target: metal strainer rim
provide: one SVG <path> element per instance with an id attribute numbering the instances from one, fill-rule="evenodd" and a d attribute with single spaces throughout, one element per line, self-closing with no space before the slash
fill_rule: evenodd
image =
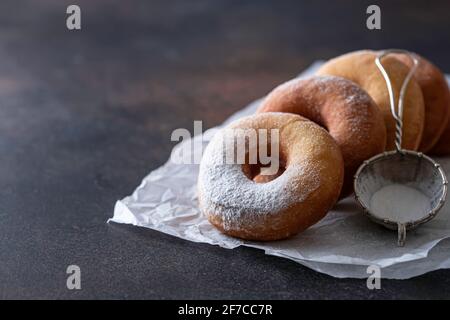
<path id="1" fill-rule="evenodd" d="M 395 121 L 395 150 L 386 152 L 379 154 L 364 162 L 358 169 L 354 177 L 354 189 L 356 201 L 362 206 L 363 211 L 366 216 L 373 221 L 391 229 L 397 229 L 398 237 L 398 245 L 403 246 L 405 242 L 407 229 L 413 228 L 434 218 L 445 202 L 447 194 L 447 188 L 448 182 L 445 173 L 439 164 L 429 157 L 420 152 L 406 150 L 402 148 L 403 125 L 403 113 L 404 101 L 408 85 L 416 70 L 419 64 L 419 59 L 415 54 L 406 50 L 398 49 L 390 49 L 379 52 L 374 61 L 385 80 L 389 96 L 391 111 L 393 117 Z M 429 161 L 436 168 L 440 174 L 442 183 L 443 191 L 441 196 L 436 206 L 429 211 L 427 215 L 418 220 L 405 222 L 395 221 L 388 219 L 382 219 L 374 215 L 362 202 L 359 194 L 358 183 L 359 177 L 361 173 L 367 166 L 384 158 L 390 157 L 395 154 L 408 155 Z M 395 105 L 395 93 L 393 89 L 390 77 L 383 65 L 380 59 L 392 53 L 399 53 L 406 54 L 411 60 L 413 64 L 406 76 L 401 87 L 399 95 L 397 109 Z"/>
<path id="2" fill-rule="evenodd" d="M 399 222 L 387 219 L 383 219 L 378 217 L 371 212 L 369 207 L 368 209 L 361 200 L 360 192 L 358 184 L 359 177 L 362 171 L 368 166 L 383 159 L 384 158 L 392 156 L 396 154 L 405 155 L 410 155 L 425 159 L 431 163 L 436 168 L 440 174 L 442 183 L 443 191 L 436 206 L 433 208 L 421 219 L 404 223 L 407 229 L 411 229 L 431 220 L 435 217 L 444 204 L 445 202 L 448 190 L 448 181 L 445 173 L 440 164 L 438 163 L 430 157 L 420 152 L 402 149 L 398 150 L 387 151 L 374 156 L 364 162 L 358 169 L 354 176 L 354 193 L 357 203 L 362 207 L 364 214 L 374 221 L 385 226 L 393 229 L 397 229 Z"/>

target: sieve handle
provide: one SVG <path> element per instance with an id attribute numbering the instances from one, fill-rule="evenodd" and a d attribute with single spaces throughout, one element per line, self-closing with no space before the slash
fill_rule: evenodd
<path id="1" fill-rule="evenodd" d="M 416 55 L 408 51 L 399 49 L 388 49 L 390 50 L 381 51 L 376 58 L 375 62 L 377 66 L 381 72 L 386 82 L 390 100 L 390 104 L 391 112 L 396 122 L 396 136 L 395 143 L 397 151 L 402 151 L 403 120 L 403 112 L 404 100 L 406 92 L 407 87 L 409 82 L 416 70 L 419 63 L 419 61 Z M 395 103 L 395 97 L 394 92 L 391 81 L 387 72 L 381 62 L 381 59 L 387 55 L 391 54 L 394 53 L 399 53 L 407 55 L 413 62 L 413 66 L 410 68 L 409 72 L 405 78 L 401 88 L 398 103 L 398 108 L 396 108 Z"/>
<path id="2" fill-rule="evenodd" d="M 406 235 L 406 225 L 401 223 L 400 223 L 397 224 L 398 236 L 398 246 L 399 246 L 403 247 L 405 245 Z"/>

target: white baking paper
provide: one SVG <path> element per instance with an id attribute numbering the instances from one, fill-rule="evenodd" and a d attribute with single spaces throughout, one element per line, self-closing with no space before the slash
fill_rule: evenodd
<path id="1" fill-rule="evenodd" d="M 170 159 L 165 164 L 147 175 L 131 196 L 126 197 L 116 203 L 113 217 L 109 221 L 134 225 L 149 228 L 191 241 L 218 245 L 224 248 L 231 249 L 241 245 L 262 249 L 267 254 L 289 259 L 315 270 L 339 278 L 367 278 L 367 265 L 378 265 L 381 269 L 381 278 L 405 279 L 420 275 L 433 270 L 450 267 L 450 239 L 443 240 L 450 237 L 450 207 L 447 203 L 435 219 L 413 231 L 408 232 L 405 247 L 397 247 L 397 234 L 371 222 L 364 216 L 353 198 L 344 199 L 321 221 L 304 232 L 291 239 L 264 243 L 244 241 L 223 235 L 210 224 L 201 214 L 198 208 L 196 191 L 198 168 L 197 164 L 177 164 Z M 205 146 L 219 127 L 207 130 L 204 134 L 182 142 L 173 148 L 173 153 L 179 154 L 180 150 L 190 153 L 201 153 L 201 148 L 193 149 L 192 142 Z M 254 112 L 261 100 L 257 100 L 225 121 L 222 126 L 231 121 Z M 450 158 L 438 158 L 437 161 L 442 164 L 448 176 L 450 176 Z M 316 62 L 299 76 L 309 76 L 322 62 Z"/>

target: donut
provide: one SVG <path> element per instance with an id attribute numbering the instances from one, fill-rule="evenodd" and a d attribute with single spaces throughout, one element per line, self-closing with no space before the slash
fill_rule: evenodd
<path id="1" fill-rule="evenodd" d="M 216 133 L 204 151 L 199 170 L 198 183 L 198 191 L 199 207 L 202 214 L 206 216 L 211 224 L 227 235 L 247 240 L 266 241 L 283 239 L 293 236 L 322 219 L 337 200 L 342 187 L 344 170 L 342 157 L 339 147 L 327 131 L 311 121 L 298 115 L 286 113 L 263 113 L 252 115 L 235 121 Z M 275 179 L 266 183 L 257 183 L 252 180 L 259 163 L 253 164 L 249 161 L 250 144 L 246 145 L 246 158 L 244 163 L 230 163 L 224 160 L 230 150 L 235 152 L 237 147 L 236 138 L 244 139 L 247 132 L 256 132 L 277 130 L 277 140 L 272 134 L 265 145 L 259 140 L 256 149 L 269 148 L 272 153 L 276 148 L 276 140 L 279 150 L 279 158 L 284 167 L 281 175 Z"/>
<path id="2" fill-rule="evenodd" d="M 450 124 L 448 124 L 437 143 L 434 146 L 430 151 L 429 153 L 433 155 L 440 156 L 450 155 Z"/>
<path id="3" fill-rule="evenodd" d="M 446 148 L 450 153 L 450 128 L 448 131 L 448 135 L 440 139 L 440 143 L 436 145 L 441 136 L 447 126 L 450 115 L 450 96 L 447 82 L 442 72 L 431 62 L 417 54 L 415 54 L 419 61 L 418 66 L 414 74 L 414 78 L 421 88 L 424 100 L 425 112 L 425 122 L 423 136 L 419 147 L 419 151 L 424 152 L 438 153 Z M 403 54 L 393 54 L 392 56 L 410 67 L 414 64 L 409 57 Z"/>
<path id="4" fill-rule="evenodd" d="M 383 115 L 387 132 L 386 150 L 393 150 L 395 147 L 395 121 L 391 113 L 388 90 L 384 79 L 380 71 L 375 64 L 377 53 L 373 51 L 365 50 L 348 53 L 330 60 L 320 67 L 316 74 L 321 75 L 328 75 L 341 76 L 354 82 L 363 88 L 372 98 L 380 109 Z M 421 90 L 415 79 L 411 79 L 408 85 L 405 96 L 403 120 L 403 131 L 402 148 L 412 150 L 418 150 L 421 141 L 424 125 L 424 102 Z M 396 104 L 398 103 L 399 92 L 404 80 L 408 74 L 409 68 L 397 59 L 389 55 L 383 58 L 383 65 L 390 77 L 395 96 Z"/>
<path id="5" fill-rule="evenodd" d="M 259 172 L 253 177 L 253 181 L 257 183 L 266 183 L 271 181 L 277 178 L 283 173 L 283 169 L 282 168 L 279 170 L 274 174 L 263 174 Z"/>
<path id="6" fill-rule="evenodd" d="M 329 76 L 317 76 L 305 79 L 295 79 L 287 82 L 277 87 L 265 98 L 257 112 L 288 112 L 303 116 L 325 128 L 338 144 L 343 155 L 345 172 L 343 188 L 341 194 L 341 199 L 353 191 L 353 177 L 356 171 L 363 161 L 375 155 L 384 151 L 386 143 L 386 129 L 382 115 L 375 103 L 367 93 L 356 84 L 341 77 Z"/>

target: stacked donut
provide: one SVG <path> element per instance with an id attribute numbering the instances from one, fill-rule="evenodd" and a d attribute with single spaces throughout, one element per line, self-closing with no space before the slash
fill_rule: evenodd
<path id="1" fill-rule="evenodd" d="M 243 239 L 264 241 L 288 238 L 307 228 L 322 219 L 338 200 L 352 193 L 353 175 L 364 160 L 384 151 L 393 149 L 395 138 L 395 122 L 391 113 L 386 82 L 374 63 L 378 52 L 365 50 L 349 53 L 333 59 L 324 64 L 312 78 L 291 80 L 277 87 L 266 97 L 255 114 L 233 122 L 213 138 L 206 149 L 201 162 L 198 183 L 199 207 L 210 222 L 225 234 Z M 406 90 L 403 120 L 403 148 L 438 155 L 450 155 L 450 92 L 444 76 L 438 68 L 424 58 L 418 56 L 419 65 Z M 399 91 L 412 63 L 407 55 L 395 54 L 383 58 L 383 64 L 391 80 L 395 97 L 399 97 Z M 261 158 L 260 150 L 279 151 L 277 171 L 266 175 Z M 274 130 L 279 134 L 276 138 L 270 136 L 263 142 L 258 135 L 256 145 L 249 141 L 249 129 L 256 132 Z M 244 156 L 242 163 L 231 163 L 223 160 L 239 148 Z M 252 149 L 258 156 L 256 163 L 251 161 Z M 236 143 L 241 137 L 244 144 Z"/>
<path id="2" fill-rule="evenodd" d="M 422 57 L 416 55 L 419 61 L 418 67 L 408 87 L 404 108 L 404 117 L 403 148 L 438 155 L 445 155 L 450 154 L 450 126 L 449 122 L 450 110 L 450 97 L 448 85 L 442 72 L 429 61 Z M 391 114 L 388 94 L 385 81 L 374 63 L 377 52 L 365 50 L 346 54 L 333 59 L 324 64 L 318 71 L 318 75 L 332 75 L 346 78 L 354 82 L 364 89 L 373 99 L 383 114 L 387 131 L 387 149 L 394 149 L 395 125 L 394 120 Z M 393 83 L 394 95 L 398 98 L 401 85 L 412 64 L 411 59 L 405 55 L 395 53 L 384 58 L 383 63 Z"/>

